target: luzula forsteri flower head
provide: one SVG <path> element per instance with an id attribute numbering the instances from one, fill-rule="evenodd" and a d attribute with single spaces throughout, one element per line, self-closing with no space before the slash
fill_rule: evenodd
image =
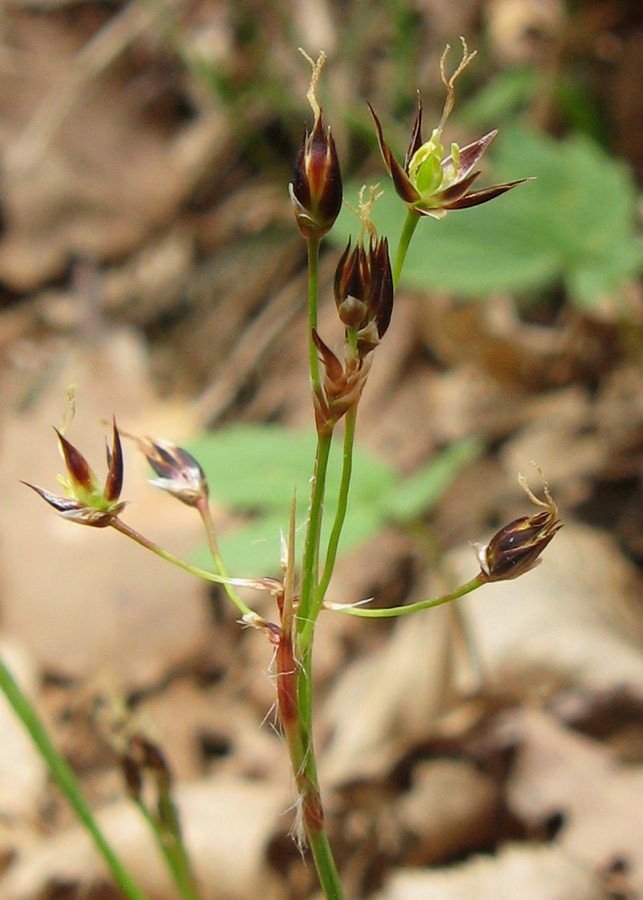
<path id="1" fill-rule="evenodd" d="M 408 206 L 420 215 L 441 219 L 449 210 L 462 209 L 484 203 L 530 179 L 524 179 L 496 185 L 475 192 L 470 189 L 481 172 L 473 171 L 498 131 L 494 130 L 461 149 L 455 142 L 451 144 L 450 154 L 446 156 L 441 139 L 445 123 L 453 108 L 455 95 L 454 85 L 457 78 L 475 56 L 475 52 L 470 54 L 465 41 L 461 38 L 463 46 L 463 59 L 450 79 L 446 77 L 445 68 L 448 44 L 441 60 L 441 77 L 448 94 L 440 122 L 425 143 L 422 138 L 422 104 L 418 93 L 418 109 L 404 165 L 400 165 L 384 139 L 381 124 L 370 103 L 369 108 L 375 123 L 379 145 L 386 168 L 391 176 L 397 193 Z"/>
<path id="2" fill-rule="evenodd" d="M 151 485 L 169 493 L 188 506 L 196 506 L 207 500 L 209 492 L 207 480 L 204 471 L 196 459 L 184 449 L 170 442 L 136 438 L 139 448 L 158 477 L 150 481 Z"/>
<path id="3" fill-rule="evenodd" d="M 361 235 L 352 251 L 350 240 L 337 266 L 334 283 L 334 295 L 340 319 L 346 327 L 355 331 L 357 351 L 363 356 L 375 348 L 388 329 L 393 307 L 394 291 L 387 240 L 372 233 L 367 237 Z"/>
<path id="4" fill-rule="evenodd" d="M 499 530 L 486 545 L 474 545 L 481 568 L 481 573 L 485 581 L 511 580 L 529 571 L 539 564 L 541 554 L 563 525 L 558 518 L 558 508 L 549 491 L 548 485 L 543 478 L 544 501 L 535 496 L 528 486 L 524 477 L 519 475 L 519 482 L 532 502 L 543 510 L 528 516 L 520 517 Z"/>
<path id="5" fill-rule="evenodd" d="M 60 496 L 27 482 L 23 482 L 30 487 L 63 516 L 69 520 L 94 527 L 107 527 L 118 516 L 126 504 L 119 500 L 123 479 L 123 460 L 120 436 L 114 419 L 111 450 L 107 445 L 108 472 L 104 486 L 100 482 L 81 453 L 56 429 L 60 449 L 67 471 L 67 476 L 59 476 L 58 480 L 65 489 L 65 495 Z"/>
<path id="6" fill-rule="evenodd" d="M 341 209 L 343 190 L 339 160 L 330 128 L 324 127 L 322 111 L 316 97 L 316 88 L 325 60 L 325 54 L 321 53 L 316 63 L 304 54 L 313 68 L 311 83 L 307 96 L 314 115 L 314 123 L 311 133 L 307 129 L 296 161 L 292 180 L 289 189 L 298 227 L 305 238 L 321 239 L 332 227 Z"/>

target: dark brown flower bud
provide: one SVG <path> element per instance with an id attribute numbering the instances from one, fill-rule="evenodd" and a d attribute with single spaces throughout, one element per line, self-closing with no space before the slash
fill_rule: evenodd
<path id="1" fill-rule="evenodd" d="M 360 239 L 352 251 L 349 242 L 337 266 L 334 282 L 334 296 L 340 318 L 346 327 L 353 329 L 357 332 L 357 348 L 363 356 L 375 348 L 389 326 L 393 305 L 394 292 L 387 240 L 371 235 L 367 245 Z"/>
<path id="2" fill-rule="evenodd" d="M 543 481 L 545 501 L 541 501 L 531 491 L 521 475 L 519 480 L 532 502 L 544 510 L 529 516 L 520 517 L 502 528 L 493 536 L 487 545 L 474 545 L 481 568 L 481 573 L 486 581 L 512 580 L 529 571 L 539 564 L 541 554 L 562 526 L 558 518 L 558 509 L 549 492 L 547 484 Z"/>
<path id="3" fill-rule="evenodd" d="M 307 97 L 313 113 L 314 121 L 312 132 L 306 130 L 302 145 L 297 157 L 292 182 L 289 189 L 298 226 L 305 239 L 319 241 L 331 228 L 340 212 L 343 194 L 341 172 L 334 141 L 330 129 L 324 127 L 322 111 L 316 96 L 318 83 L 325 63 L 326 55 L 322 50 L 315 62 L 303 51 L 299 50 L 312 67 L 312 75 Z"/>
<path id="4" fill-rule="evenodd" d="M 342 180 L 338 156 L 330 128 L 324 128 L 322 110 L 318 109 L 312 132 L 306 131 L 294 168 L 293 179 L 289 188 L 298 227 L 305 238 L 321 239 L 332 227 L 341 209 L 343 194 Z"/>

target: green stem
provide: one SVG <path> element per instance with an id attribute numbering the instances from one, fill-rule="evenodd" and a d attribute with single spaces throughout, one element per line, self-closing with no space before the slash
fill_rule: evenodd
<path id="1" fill-rule="evenodd" d="M 301 631 L 304 621 L 309 617 L 318 576 L 319 558 L 319 546 L 328 461 L 332 439 L 332 431 L 328 434 L 319 434 L 317 444 L 302 568 L 302 581 L 298 609 L 297 632 Z M 309 357 L 310 377 L 313 396 L 317 395 L 320 390 L 319 362 L 316 348 L 312 339 L 313 330 L 317 328 L 318 271 L 320 240 L 316 238 L 307 238 L 308 264 L 309 316 Z"/>
<path id="2" fill-rule="evenodd" d="M 110 522 L 111 527 L 157 555 L 164 560 L 175 565 L 183 570 L 204 580 L 219 584 L 227 585 L 231 583 L 240 583 L 241 579 L 231 579 L 194 566 L 175 556 L 141 534 L 117 517 Z M 249 607 L 233 592 L 231 598 L 243 616 L 247 616 L 252 619 L 257 614 Z"/>
<path id="3" fill-rule="evenodd" d="M 155 838 L 157 845 L 165 860 L 181 896 L 182 900 L 200 900 L 200 896 L 196 888 L 191 868 L 186 854 L 177 820 L 175 828 L 170 829 L 151 813 L 142 801 L 137 801 L 138 806 Z"/>
<path id="4" fill-rule="evenodd" d="M 370 609 L 358 606 L 345 604 L 326 604 L 327 609 L 356 617 L 384 619 L 403 616 L 422 610 L 439 606 L 457 599 L 477 589 L 490 581 L 481 571 L 473 579 L 452 592 L 430 600 L 420 601 L 413 604 L 402 606 L 379 609 Z"/>
<path id="5" fill-rule="evenodd" d="M 343 900 L 343 892 L 326 830 L 324 827 L 318 831 L 308 831 L 308 837 L 320 883 L 326 900 Z"/>
<path id="6" fill-rule="evenodd" d="M 297 677 L 297 721 L 293 728 L 294 733 L 288 741 L 292 768 L 300 798 L 302 813 L 302 819 L 324 896 L 328 900 L 343 900 L 343 894 L 336 866 L 326 831 L 312 732 L 312 642 L 305 650 L 299 662 Z"/>
<path id="7" fill-rule="evenodd" d="M 313 645 L 311 640 L 302 652 L 299 661 L 299 669 L 297 675 L 297 692 L 299 727 L 301 732 L 304 749 L 301 759 L 303 765 L 307 765 L 309 756 L 313 757 L 312 764 L 315 765 L 314 754 L 314 748 L 312 736 L 312 655 Z"/>
<path id="8" fill-rule="evenodd" d="M 319 375 L 319 362 L 316 348 L 312 339 L 313 329 L 317 330 L 318 273 L 320 240 L 315 238 L 307 238 L 308 269 L 309 311 L 309 358 L 310 378 L 314 396 L 319 389 L 320 380 Z"/>
<path id="9" fill-rule="evenodd" d="M 224 578 L 228 579 L 228 572 L 220 554 L 210 507 L 206 498 L 202 498 L 197 504 L 197 508 L 201 517 L 207 536 L 209 548 L 217 569 L 218 574 Z M 230 583 L 226 582 L 223 586 L 225 591 L 229 598 L 243 615 L 248 609 Z"/>
<path id="10" fill-rule="evenodd" d="M 25 697 L 2 660 L 0 660 L 0 687 L 19 718 L 26 728 L 56 782 L 94 842 L 120 890 L 131 900 L 148 900 L 147 896 L 139 887 L 111 847 L 97 823 L 90 808 L 84 798 L 77 780 L 69 765 L 54 747 L 44 727 L 30 701 Z"/>
<path id="11" fill-rule="evenodd" d="M 307 530 L 304 551 L 301 588 L 297 618 L 297 631 L 299 636 L 310 621 L 314 628 L 313 607 L 313 599 L 317 584 L 320 534 L 328 463 L 333 434 L 323 434 L 318 436 Z"/>
<path id="12" fill-rule="evenodd" d="M 346 516 L 352 471 L 357 414 L 357 405 L 348 410 L 345 421 L 345 429 L 343 449 L 343 460 L 341 480 L 339 489 L 336 513 L 328 543 L 323 572 L 315 593 L 310 619 L 303 625 L 300 637 L 300 646 L 304 647 L 312 638 L 312 630 L 317 617 L 322 607 L 332 576 L 336 560 L 342 531 Z"/>
<path id="13" fill-rule="evenodd" d="M 294 647 L 289 624 L 286 620 L 286 600 L 285 596 L 281 641 L 277 653 L 277 666 L 281 668 L 278 689 L 281 718 L 288 745 L 291 765 L 302 807 L 302 818 L 325 900 L 343 900 L 343 894 L 325 826 L 312 734 L 312 644 L 315 622 L 321 608 L 318 598 L 319 559 L 321 530 L 328 464 L 333 434 L 332 429 L 318 435 L 303 558 L 300 593 L 296 616 L 296 641 Z M 310 376 L 313 397 L 319 396 L 321 390 L 318 354 L 311 335 L 317 327 L 319 240 L 308 238 L 309 334 L 309 354 Z M 326 557 L 324 574 L 328 582 L 332 571 L 331 553 Z M 291 546 L 295 536 L 291 533 Z"/>
<path id="14" fill-rule="evenodd" d="M 398 282 L 407 254 L 409 246 L 415 230 L 421 218 L 420 214 L 409 208 L 400 237 L 392 270 L 393 286 L 397 287 Z"/>
<path id="15" fill-rule="evenodd" d="M 194 875 L 184 842 L 177 811 L 169 789 L 160 791 L 158 803 L 159 815 L 159 834 L 166 849 L 165 854 L 183 900 L 200 900 L 200 896 L 196 886 Z"/>

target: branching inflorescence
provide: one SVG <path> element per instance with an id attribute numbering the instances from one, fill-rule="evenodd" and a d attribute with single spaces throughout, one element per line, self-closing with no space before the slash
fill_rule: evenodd
<path id="1" fill-rule="evenodd" d="M 309 99 L 314 118 L 311 130 L 307 129 L 295 165 L 290 191 L 296 222 L 308 248 L 309 296 L 308 339 L 311 387 L 317 443 L 302 560 L 296 563 L 294 503 L 282 560 L 283 580 L 230 578 L 219 554 L 209 507 L 207 478 L 198 462 L 186 451 L 167 442 L 134 438 L 157 476 L 151 483 L 199 512 L 205 527 L 216 572 L 205 571 L 180 560 L 128 526 L 121 517 L 126 504 L 120 498 L 123 481 L 123 454 L 115 420 L 107 453 L 108 474 L 102 486 L 82 454 L 58 431 L 58 440 L 66 471 L 62 495 L 29 485 L 65 518 L 90 527 L 111 527 L 168 561 L 202 578 L 222 584 L 239 611 L 243 623 L 262 630 L 275 648 L 278 708 L 298 795 L 302 829 L 311 848 L 325 897 L 339 899 L 343 895 L 326 830 L 312 736 L 312 648 L 317 618 L 322 610 L 369 618 L 401 616 L 452 601 L 490 582 L 515 578 L 533 568 L 561 525 L 556 505 L 543 478 L 544 501 L 537 498 L 520 478 L 538 512 L 519 518 L 499 530 L 485 546 L 475 545 L 480 569 L 475 577 L 448 595 L 390 609 L 371 609 L 361 603 L 338 605 L 327 599 L 348 503 L 358 407 L 375 354 L 390 325 L 396 287 L 416 225 L 422 218 L 442 219 L 447 213 L 487 202 L 529 179 L 523 179 L 473 191 L 471 187 L 480 174 L 475 168 L 495 135 L 495 130 L 462 148 L 453 142 L 447 155 L 442 144 L 443 129 L 454 104 L 456 79 L 473 58 L 463 40 L 463 58 L 452 76 L 446 77 L 446 50 L 441 60 L 441 76 L 447 95 L 442 117 L 427 142 L 422 139 L 422 105 L 420 99 L 404 163 L 400 164 L 384 139 L 382 126 L 370 103 L 380 150 L 395 190 L 407 208 L 407 218 L 391 265 L 388 238 L 378 235 L 369 217 L 377 192 L 359 196 L 359 236 L 347 245 L 338 262 L 332 291 L 343 332 L 342 350 L 332 350 L 318 331 L 317 312 L 319 246 L 339 215 L 343 197 L 342 179 L 336 147 L 316 96 L 325 56 L 313 63 Z M 323 544 L 321 531 L 330 447 L 339 421 L 343 420 L 343 470 L 329 539 Z M 153 748 L 138 737 L 128 752 L 125 769 L 131 794 L 138 800 L 141 765 L 162 774 L 163 796 L 169 795 L 169 778 Z M 275 621 L 268 621 L 248 606 L 234 590 L 242 585 L 270 592 L 276 598 Z M 179 856 L 180 872 L 173 871 L 182 898 L 198 896 L 184 857 Z M 180 837 L 177 817 L 173 828 Z"/>

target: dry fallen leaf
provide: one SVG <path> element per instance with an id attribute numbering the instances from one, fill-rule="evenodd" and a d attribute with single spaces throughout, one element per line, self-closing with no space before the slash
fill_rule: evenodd
<path id="1" fill-rule="evenodd" d="M 7 820 L 26 819 L 36 819 L 47 780 L 47 768 L 26 730 L 3 695 L 0 693 L 0 798 L 0 818 Z M 0 643 L 0 657 L 25 695 L 34 703 L 38 692 L 39 673 L 33 659 L 23 646 L 4 637 Z"/>
<path id="2" fill-rule="evenodd" d="M 281 827 L 286 800 L 283 790 L 257 781 L 228 778 L 204 780 L 177 788 L 176 795 L 186 842 L 202 892 L 203 900 L 217 900 L 222 897 L 232 900 L 281 900 L 285 895 L 279 878 L 266 864 L 266 847 L 273 834 Z M 88 885 L 107 878 L 102 861 L 98 857 L 89 837 L 78 825 L 66 832 L 44 839 L 29 852 L 22 855 L 0 879 L 0 890 L 3 900 L 34 900 L 42 896 L 47 886 L 57 882 Z M 152 836 L 137 808 L 131 802 L 121 802 L 99 814 L 98 820 L 112 846 L 145 892 L 156 900 L 176 900 L 176 890 L 160 857 Z"/>
<path id="3" fill-rule="evenodd" d="M 604 894 L 596 877 L 580 863 L 557 847 L 509 845 L 494 856 L 477 857 L 460 865 L 446 869 L 408 870 L 392 873 L 385 889 L 376 900 L 475 900 L 581 900 L 604 900 Z"/>
<path id="4" fill-rule="evenodd" d="M 149 235 L 176 216 L 180 204 L 190 194 L 205 168 L 212 165 L 229 140 L 226 115 L 209 110 L 185 122 L 179 115 L 156 121 L 147 107 L 150 103 L 141 71 L 132 63 L 135 57 L 127 53 L 142 35 L 156 29 L 158 11 L 130 2 L 108 18 L 95 7 L 92 16 L 21 15 L 19 11 L 7 9 L 4 36 L 10 65 L 0 73 L 0 110 L 3 122 L 0 139 L 3 176 L 1 193 L 4 227 L 0 246 L 0 277 L 15 290 L 30 290 L 64 271 L 71 254 L 82 254 L 101 259 L 112 258 L 135 248 Z"/>
<path id="5" fill-rule="evenodd" d="M 643 804 L 643 766 L 626 765 L 619 762 L 605 745 L 564 727 L 551 716 L 534 710 L 528 710 L 516 714 L 508 723 L 509 733 L 518 738 L 520 746 L 508 786 L 508 802 L 515 813 L 533 825 L 543 822 L 558 813 L 563 815 L 562 825 L 555 840 L 565 853 L 595 870 L 608 869 L 615 861 L 623 861 L 629 881 L 637 892 L 643 892 Z"/>
<path id="6" fill-rule="evenodd" d="M 285 792 L 290 788 L 290 780 L 286 747 L 266 721 L 261 723 L 261 712 L 257 713 L 233 677 L 206 689 L 191 679 L 177 679 L 162 691 L 143 701 L 136 712 L 150 723 L 172 771 L 185 780 L 191 780 L 203 772 L 203 754 L 218 774 L 245 776 L 282 784 Z M 246 634 L 240 639 L 245 642 Z"/>
<path id="7" fill-rule="evenodd" d="M 414 769 L 411 788 L 394 803 L 392 813 L 396 821 L 395 833 L 406 860 L 424 864 L 433 864 L 449 859 L 455 859 L 460 854 L 485 845 L 495 834 L 498 809 L 498 792 L 491 777 L 479 771 L 474 764 L 465 760 L 434 759 L 421 762 Z"/>
<path id="8" fill-rule="evenodd" d="M 603 532 L 569 521 L 563 516 L 565 526 L 548 547 L 538 568 L 517 580 L 489 585 L 461 601 L 484 672 L 490 681 L 506 690 L 530 694 L 553 690 L 565 685 L 577 685 L 593 691 L 607 691 L 625 686 L 639 696 L 643 695 L 643 618 L 638 600 L 636 574 L 621 554 L 615 542 Z M 471 548 L 463 548 L 448 556 L 458 577 L 463 583 L 475 574 L 475 560 Z"/>
<path id="9" fill-rule="evenodd" d="M 321 760 L 322 777 L 328 783 L 337 784 L 374 777 L 387 771 L 395 759 L 416 742 L 432 734 L 437 716 L 448 707 L 452 689 L 453 662 L 451 648 L 453 610 L 446 607 L 432 610 L 429 615 L 418 615 L 402 619 L 395 624 L 389 641 L 382 648 L 358 661 L 341 674 L 326 708 L 327 724 L 332 730 L 332 739 Z M 368 628 L 370 623 L 364 622 L 363 627 Z"/>

